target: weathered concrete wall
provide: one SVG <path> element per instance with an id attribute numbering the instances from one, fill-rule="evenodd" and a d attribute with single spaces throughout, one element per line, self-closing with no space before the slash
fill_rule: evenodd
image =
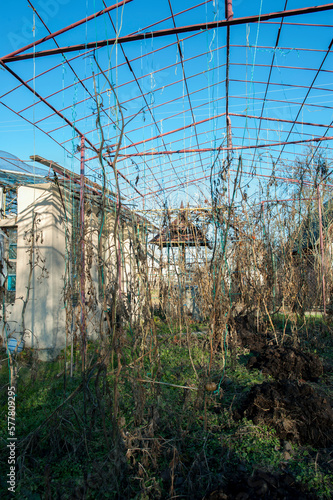
<path id="1" fill-rule="evenodd" d="M 43 184 L 32 186 L 22 186 L 18 188 L 18 213 L 16 219 L 8 219 L 1 221 L 0 225 L 7 226 L 11 225 L 17 227 L 17 235 L 16 298 L 14 304 L 8 304 L 6 308 L 6 316 L 9 331 L 16 337 L 20 336 L 24 327 L 26 345 L 38 349 L 43 358 L 53 357 L 59 350 L 65 346 L 65 314 L 62 295 L 65 266 L 64 254 L 65 244 L 64 224 L 61 215 L 61 204 L 52 184 Z"/>
<path id="2" fill-rule="evenodd" d="M 16 298 L 14 304 L 6 304 L 6 319 L 7 333 L 18 338 L 25 332 L 24 338 L 27 346 L 38 350 L 41 359 L 52 359 L 64 348 L 71 343 L 74 334 L 80 336 L 81 322 L 81 248 L 78 200 L 74 201 L 72 195 L 50 182 L 32 186 L 19 186 L 18 191 L 18 210 L 17 217 L 0 220 L 0 227 L 17 227 L 17 235 Z M 88 338 L 98 337 L 107 326 L 103 312 L 111 307 L 116 286 L 117 266 L 114 239 L 114 213 L 106 213 L 103 231 L 103 248 L 99 256 L 98 245 L 101 226 L 101 210 L 88 200 L 85 207 L 85 229 L 84 234 L 85 256 L 85 313 Z M 137 285 L 136 266 L 130 241 L 131 236 L 130 225 L 123 221 L 118 228 L 121 240 L 121 283 L 123 297 L 127 299 L 127 293 Z M 73 212 L 76 218 L 75 231 L 72 238 Z M 73 250 L 77 256 L 78 264 L 73 264 Z M 102 264 L 104 268 L 103 281 L 99 270 Z"/>

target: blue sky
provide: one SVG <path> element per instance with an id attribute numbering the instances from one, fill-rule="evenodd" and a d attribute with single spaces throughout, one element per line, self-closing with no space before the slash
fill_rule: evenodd
<path id="1" fill-rule="evenodd" d="M 180 44 L 193 114 L 191 113 L 175 35 L 123 44 L 125 54 L 146 97 L 145 101 L 119 47 L 106 47 L 95 52 L 102 69 L 111 68 L 109 76 L 123 105 L 126 125 L 122 152 L 130 157 L 119 159 L 118 168 L 143 193 L 157 192 L 158 198 L 147 196 L 146 205 L 166 202 L 178 204 L 180 199 L 194 203 L 210 194 L 209 175 L 216 153 L 162 155 L 153 157 L 129 156 L 134 153 L 193 148 L 213 148 L 226 143 L 225 115 L 225 97 L 226 29 L 221 28 L 207 32 L 180 34 Z M 290 124 L 275 119 L 292 120 L 299 114 L 298 121 L 289 140 L 302 140 L 326 133 L 326 128 L 303 124 L 308 122 L 320 125 L 329 125 L 332 119 L 332 54 L 328 55 L 302 110 L 300 105 L 322 62 L 332 37 L 333 11 L 286 19 L 282 27 L 278 48 L 274 51 L 280 20 L 271 23 L 235 26 L 231 28 L 229 107 L 233 132 L 233 144 L 237 146 L 286 141 Z M 18 85 L 16 79 L 1 69 L 0 101 L 51 134 L 54 139 L 65 146 L 66 151 L 43 133 L 2 105 L 0 117 L 0 148 L 26 160 L 34 153 L 52 160 L 76 171 L 79 163 L 71 154 L 79 142 L 75 133 L 42 103 L 31 106 L 38 100 L 28 90 L 21 88 L 9 92 Z M 68 118 L 96 145 L 100 140 L 96 125 L 95 106 L 60 54 L 41 59 L 13 62 L 8 65 L 25 80 L 31 79 L 30 85 Z M 19 0 L 13 4 L 3 5 L 0 23 L 2 56 L 47 34 L 26 0 Z M 102 0 L 39 0 L 34 4 L 51 33 L 104 8 Z M 110 14 L 120 36 L 137 31 L 170 16 L 168 1 L 133 1 Z M 58 37 L 60 47 L 114 37 L 114 30 L 107 15 L 103 16 Z M 116 143 L 118 134 L 114 124 L 119 117 L 114 107 L 114 98 L 104 77 L 96 75 L 95 82 L 108 115 L 102 118 L 105 136 L 111 146 Z M 177 27 L 224 18 L 224 2 L 214 1 L 175 17 Z M 267 150 L 246 150 L 241 153 L 248 170 L 255 164 L 257 174 L 270 175 L 273 158 L 279 158 L 282 147 L 277 146 Z M 237 0 L 233 2 L 234 18 L 283 10 L 286 1 L 248 1 Z M 81 79 L 86 79 L 86 88 L 94 94 L 93 74 L 99 73 L 92 57 L 76 57 L 79 53 L 70 53 L 65 56 L 72 60 L 71 65 Z M 304 150 L 304 146 L 290 145 L 282 152 L 286 163 Z M 200 1 L 183 0 L 171 2 L 174 13 L 191 8 Z M 87 162 L 87 173 L 94 181 L 99 179 L 100 171 L 97 160 Z M 135 203 L 143 203 L 131 186 L 122 182 L 124 194 Z M 287 9 L 311 6 L 314 2 L 288 0 Z M 172 20 L 168 19 L 148 29 L 157 30 L 172 27 Z M 262 103 L 273 57 L 274 61 L 264 109 Z M 51 40 L 36 47 L 36 51 L 55 48 L 55 43 Z M 259 120 L 250 117 L 262 114 L 274 120 L 263 121 L 259 131 Z M 293 26 L 295 22 L 322 24 L 327 26 Z M 34 80 L 35 76 L 55 66 L 53 70 Z M 94 152 L 86 151 L 86 157 L 94 156 Z M 109 168 L 108 177 L 112 184 L 112 174 Z M 193 116 L 198 125 L 192 128 Z M 130 144 L 146 142 L 135 147 Z M 168 134 L 153 140 L 149 138 Z M 235 151 L 235 162 L 239 153 Z"/>

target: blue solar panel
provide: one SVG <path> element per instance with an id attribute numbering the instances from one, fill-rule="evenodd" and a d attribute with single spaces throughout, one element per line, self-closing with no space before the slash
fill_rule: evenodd
<path id="1" fill-rule="evenodd" d="M 48 171 L 43 169 L 37 168 L 32 165 L 29 165 L 18 158 L 12 154 L 0 150 L 0 170 L 5 171 L 12 172 L 16 172 L 22 174 L 37 175 L 46 176 Z"/>

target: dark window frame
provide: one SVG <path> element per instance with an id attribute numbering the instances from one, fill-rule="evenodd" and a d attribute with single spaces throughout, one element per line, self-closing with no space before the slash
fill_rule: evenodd
<path id="1" fill-rule="evenodd" d="M 13 304 L 16 299 L 16 291 L 17 269 L 17 226 L 10 226 L 6 227 L 2 227 L 1 230 L 5 236 L 3 239 L 3 247 L 2 249 L 3 255 L 2 259 L 6 266 L 1 265 L 1 270 L 4 280 L 1 291 L 1 299 L 7 304 Z"/>

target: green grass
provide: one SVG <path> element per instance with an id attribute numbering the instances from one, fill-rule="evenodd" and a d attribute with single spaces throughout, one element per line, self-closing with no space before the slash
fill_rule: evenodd
<path id="1" fill-rule="evenodd" d="M 279 440 L 276 435 L 274 430 L 269 429 L 265 426 L 260 426 L 256 425 L 244 418 L 240 423 L 233 428 L 231 432 L 222 437 L 222 442 L 226 444 L 234 453 L 233 460 L 236 464 L 240 462 L 244 463 L 250 472 L 253 468 L 253 464 L 260 467 L 264 467 L 275 470 L 283 460 L 283 456 Z"/>
<path id="2" fill-rule="evenodd" d="M 226 358 L 219 348 L 211 360 L 208 334 L 190 336 L 190 353 L 186 337 L 159 318 L 155 318 L 159 343 L 157 355 L 141 357 L 140 345 L 133 349 L 133 340 L 130 334 L 122 349 L 122 368 L 118 386 L 118 422 L 121 439 L 124 447 L 120 453 L 125 462 L 119 463 L 115 450 L 114 431 L 115 425 L 111 417 L 114 406 L 113 388 L 118 360 L 96 379 L 96 371 L 90 378 L 85 395 L 81 390 L 41 429 L 31 442 L 24 441 L 81 383 L 80 373 L 76 371 L 74 379 L 67 378 L 65 391 L 63 375 L 56 377 L 63 369 L 63 359 L 50 363 L 39 363 L 34 369 L 28 357 L 21 359 L 17 398 L 17 436 L 19 440 L 17 451 L 21 457 L 18 490 L 20 499 L 42 498 L 47 487 L 55 499 L 58 490 L 63 499 L 72 498 L 73 492 L 81 487 L 85 475 L 89 488 L 87 498 L 118 498 L 117 485 L 127 491 L 128 498 L 170 498 L 170 492 L 185 491 L 192 498 L 202 498 L 209 488 L 232 476 L 237 465 L 241 464 L 250 472 L 255 468 L 262 467 L 268 470 L 290 470 L 298 481 L 314 490 L 319 498 L 330 498 L 332 489 L 332 475 L 319 464 L 311 464 L 305 449 L 296 447 L 291 460 L 285 465 L 281 444 L 274 430 L 245 420 L 234 421 L 232 412 L 240 400 L 253 385 L 261 383 L 269 378 L 257 370 L 248 371 L 245 365 L 250 354 L 240 349 L 234 355 L 234 359 L 228 354 Z M 0 396 L 1 410 L 0 439 L 3 445 L 7 440 L 6 418 L 6 385 L 9 379 L 8 366 L 4 363 L 0 372 L 1 392 Z M 1 490 L 7 472 L 6 450 L 2 445 L 1 458 Z M 208 380 L 219 384 L 224 375 L 220 390 L 211 393 L 204 390 Z M 207 331 L 207 325 L 193 324 L 191 331 Z M 89 351 L 93 357 L 97 346 L 92 344 Z M 141 379 L 163 383 L 140 382 Z M 75 366 L 80 367 L 79 354 Z M 173 386 L 187 386 L 194 390 Z M 99 392 L 104 395 L 98 400 Z"/>

